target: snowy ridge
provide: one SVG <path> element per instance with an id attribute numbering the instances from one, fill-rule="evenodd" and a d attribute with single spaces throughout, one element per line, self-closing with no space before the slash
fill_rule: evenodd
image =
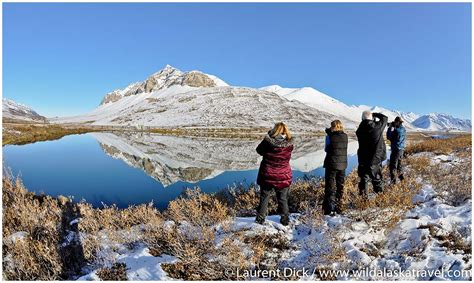
<path id="1" fill-rule="evenodd" d="M 355 106 L 349 106 L 319 91 L 309 87 L 297 88 L 283 88 L 277 85 L 273 85 L 265 87 L 259 89 L 273 92 L 291 101 L 298 101 L 316 109 L 332 114 L 339 117 L 342 117 L 352 122 L 351 124 L 347 125 L 350 128 L 355 128 L 360 121 L 362 111 L 369 110 L 373 112 L 380 112 L 386 115 L 389 119 L 389 121 L 393 121 L 397 115 L 405 119 L 405 126 L 409 129 L 413 129 L 415 128 L 411 123 L 419 117 L 417 114 L 410 112 L 406 113 L 398 111 L 389 110 L 381 107 L 375 107 L 363 105 Z"/>
<path id="2" fill-rule="evenodd" d="M 83 123 L 88 121 L 94 125 L 144 126 L 167 127 L 231 127 L 235 128 L 250 127 L 271 127 L 275 122 L 284 121 L 295 131 L 302 130 L 313 130 L 327 127 L 332 120 L 337 118 L 333 115 L 317 110 L 298 102 L 292 102 L 273 93 L 249 88 L 231 87 L 194 87 L 178 85 L 173 86 L 148 93 L 146 92 L 135 95 L 126 96 L 114 102 L 108 102 L 86 115 L 56 119 L 55 122 Z"/>
<path id="3" fill-rule="evenodd" d="M 30 107 L 23 104 L 18 103 L 10 99 L 4 98 L 2 100 L 2 114 L 4 118 L 8 118 L 13 119 L 31 121 L 39 121 L 43 122 L 47 119 L 36 112 Z"/>
<path id="4" fill-rule="evenodd" d="M 296 88 L 284 88 L 277 85 L 273 85 L 257 89 L 253 88 L 230 86 L 218 77 L 198 71 L 183 72 L 167 64 L 165 68 L 153 74 L 143 81 L 134 83 L 124 88 L 108 93 L 103 99 L 99 107 L 87 114 L 78 116 L 57 118 L 53 121 L 59 123 L 89 123 L 95 125 L 150 127 L 270 127 L 276 122 L 285 121 L 293 130 L 304 131 L 323 130 L 334 119 L 341 119 L 346 128 L 355 129 L 361 121 L 361 113 L 365 110 L 384 113 L 392 122 L 397 115 L 402 117 L 408 130 L 446 131 L 453 130 L 470 131 L 470 121 L 452 118 L 446 123 L 447 115 L 440 114 L 429 119 L 414 113 L 391 110 L 377 106 L 350 106 L 310 87 Z"/>
<path id="5" fill-rule="evenodd" d="M 470 132 L 472 128 L 471 120 L 465 119 L 461 119 L 445 114 L 431 113 L 427 115 L 424 115 L 413 121 L 413 125 L 420 128 L 432 131 L 442 131 L 446 130 L 455 131 L 465 131 Z"/>
<path id="6" fill-rule="evenodd" d="M 366 110 L 382 113 L 388 117 L 390 123 L 398 116 L 403 117 L 405 126 L 408 130 L 446 131 L 462 131 L 471 132 L 471 121 L 467 119 L 459 119 L 447 114 L 430 114 L 422 116 L 412 112 L 403 112 L 395 110 L 390 110 L 382 107 L 362 105 L 356 106 L 349 106 L 319 91 L 309 87 L 297 88 L 283 88 L 277 85 L 270 85 L 259 89 L 275 93 L 291 101 L 298 101 L 316 109 L 344 118 L 352 122 L 348 128 L 352 128 L 360 122 L 362 112 Z"/>

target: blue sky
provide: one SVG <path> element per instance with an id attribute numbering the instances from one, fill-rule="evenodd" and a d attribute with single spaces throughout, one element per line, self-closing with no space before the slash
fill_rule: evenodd
<path id="1" fill-rule="evenodd" d="M 442 112 L 465 118 L 471 118 L 471 4 L 395 4 L 381 3 L 355 4 L 160 4 L 156 3 L 136 4 L 73 4 L 3 3 L 3 96 L 31 106 L 41 114 L 48 116 L 80 114 L 95 108 L 107 92 L 144 79 L 168 64 L 183 70 L 200 70 L 218 76 L 230 84 L 254 87 L 276 84 L 286 87 L 311 86 L 348 104 L 365 104 L 421 113 Z"/>

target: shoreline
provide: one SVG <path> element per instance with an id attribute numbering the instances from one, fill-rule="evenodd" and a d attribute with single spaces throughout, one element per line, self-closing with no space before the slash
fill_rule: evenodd
<path id="1" fill-rule="evenodd" d="M 2 134 L 3 140 L 2 145 L 20 145 L 42 141 L 55 140 L 71 134 L 81 134 L 93 132 L 122 132 L 143 133 L 158 134 L 170 136 L 185 137 L 189 137 L 243 139 L 261 139 L 270 128 L 257 127 L 253 128 L 224 128 L 202 127 L 184 127 L 180 128 L 172 127 L 167 128 L 161 127 L 148 127 L 144 128 L 127 126 L 102 126 L 86 124 L 69 124 L 47 123 L 39 123 L 19 121 L 9 121 L 3 123 Z M 461 132 L 412 132 L 408 131 L 407 136 L 414 140 L 420 140 L 431 139 L 432 136 L 439 135 L 452 136 L 466 134 Z M 320 137 L 325 136 L 324 130 L 314 131 L 294 131 L 292 132 L 295 137 Z M 356 138 L 354 129 L 346 129 L 346 133 L 352 138 Z"/>

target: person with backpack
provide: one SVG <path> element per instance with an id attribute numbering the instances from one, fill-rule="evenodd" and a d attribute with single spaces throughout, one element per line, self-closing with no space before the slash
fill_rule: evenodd
<path id="1" fill-rule="evenodd" d="M 342 211 L 342 203 L 345 177 L 345 171 L 347 167 L 347 156 L 348 136 L 343 130 L 343 126 L 340 120 L 331 121 L 331 127 L 325 130 L 327 134 L 326 138 L 325 147 L 326 156 L 324 161 L 325 175 L 325 192 L 323 204 L 323 211 L 325 215 L 331 215 L 340 214 Z"/>
<path id="2" fill-rule="evenodd" d="M 401 117 L 397 116 L 393 122 L 389 126 L 387 133 L 387 138 L 391 143 L 391 150 L 389 166 L 390 175 L 391 183 L 394 184 L 397 182 L 397 177 L 401 182 L 404 178 L 402 161 L 405 147 L 406 131 L 405 127 L 403 125 L 403 120 Z"/>
<path id="3" fill-rule="evenodd" d="M 280 222 L 285 226 L 289 225 L 289 219 L 288 196 L 289 188 L 292 181 L 292 170 L 289 163 L 294 146 L 292 138 L 288 126 L 281 122 L 275 124 L 274 128 L 266 134 L 263 140 L 256 148 L 257 153 L 263 156 L 260 166 L 257 179 L 257 183 L 260 187 L 260 202 L 257 211 L 256 223 L 264 224 L 267 213 L 269 200 L 273 191 L 275 191 L 277 198 L 279 212 L 281 217 Z"/>
<path id="4" fill-rule="evenodd" d="M 358 140 L 359 146 L 357 153 L 358 157 L 358 174 L 360 178 L 359 185 L 359 194 L 366 198 L 368 197 L 368 188 L 370 181 L 373 186 L 373 190 L 377 193 L 383 192 L 384 184 L 382 174 L 382 163 L 386 158 L 386 147 L 384 139 L 384 130 L 387 125 L 388 117 L 380 113 L 373 113 L 367 110 L 362 113 L 362 120 L 356 132 Z"/>

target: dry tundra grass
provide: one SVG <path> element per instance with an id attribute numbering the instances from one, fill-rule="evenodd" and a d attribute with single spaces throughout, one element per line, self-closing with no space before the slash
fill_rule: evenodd
<path id="1" fill-rule="evenodd" d="M 85 127 L 68 128 L 57 125 L 47 124 L 4 124 L 2 130 L 2 138 L 3 136 L 2 144 L 5 145 L 12 144 L 19 145 L 37 142 L 39 141 L 54 140 L 59 139 L 67 135 L 76 134 L 81 134 L 89 132 L 94 131 L 93 129 Z"/>
<path id="2" fill-rule="evenodd" d="M 258 187 L 240 188 L 212 195 L 202 193 L 198 190 L 190 190 L 180 198 L 170 202 L 168 209 L 161 213 L 151 203 L 122 209 L 113 206 L 97 209 L 86 203 L 74 203 L 63 197 L 56 198 L 34 194 L 26 190 L 20 180 L 3 177 L 3 278 L 10 280 L 57 280 L 74 278 L 86 264 L 99 269 L 98 276 L 104 280 L 125 280 L 126 266 L 107 257 L 109 251 L 117 249 L 122 245 L 130 248 L 145 243 L 153 255 L 169 254 L 175 256 L 179 261 L 163 265 L 164 270 L 173 278 L 192 280 L 240 279 L 224 273 L 225 268 L 245 268 L 270 269 L 278 265 L 278 254 L 290 247 L 287 239 L 262 234 L 250 236 L 243 232 L 231 232 L 229 222 L 236 216 L 253 216 L 258 202 Z M 464 161 L 447 165 L 443 163 L 433 164 L 429 155 L 407 157 L 409 172 L 407 180 L 399 184 L 388 186 L 384 194 L 375 195 L 368 201 L 362 200 L 357 194 L 357 174 L 353 172 L 347 176 L 344 203 L 346 216 L 358 221 L 363 220 L 370 226 L 389 230 L 412 205 L 412 197 L 420 187 L 417 177 L 433 185 L 447 202 L 456 205 L 471 197 L 471 140 L 466 135 L 449 140 L 439 140 L 422 142 L 406 149 L 411 154 L 423 151 L 439 153 L 452 153 L 462 157 Z M 316 230 L 324 222 L 321 213 L 324 183 L 317 178 L 296 181 L 291 188 L 290 206 L 292 211 L 301 213 L 300 221 Z M 345 252 L 335 235 L 328 234 L 331 245 L 323 257 L 315 242 L 313 261 L 318 264 L 330 262 L 344 262 Z M 453 234 L 444 241 L 448 248 L 468 250 L 466 244 Z M 241 252 L 244 244 L 252 249 L 247 253 Z M 271 207 L 271 213 L 276 213 L 276 206 L 274 201 Z M 83 236 L 72 239 L 68 236 L 79 233 Z M 271 255 L 268 250 L 276 250 Z M 109 240 L 104 243 L 104 236 Z"/>
<path id="3" fill-rule="evenodd" d="M 46 280 L 65 279 L 68 273 L 63 262 L 59 244 L 62 238 L 63 227 L 62 226 L 65 208 L 69 200 L 60 198 L 54 198 L 47 196 L 39 196 L 29 192 L 24 188 L 20 180 L 14 181 L 4 177 L 3 185 L 3 274 L 5 279 L 16 280 Z"/>
<path id="4" fill-rule="evenodd" d="M 448 154 L 456 150 L 459 150 L 467 148 L 471 148 L 472 144 L 471 134 L 462 134 L 450 138 L 425 140 L 408 145 L 405 151 L 406 154 L 411 155 L 420 152 L 431 152 L 437 154 Z"/>

